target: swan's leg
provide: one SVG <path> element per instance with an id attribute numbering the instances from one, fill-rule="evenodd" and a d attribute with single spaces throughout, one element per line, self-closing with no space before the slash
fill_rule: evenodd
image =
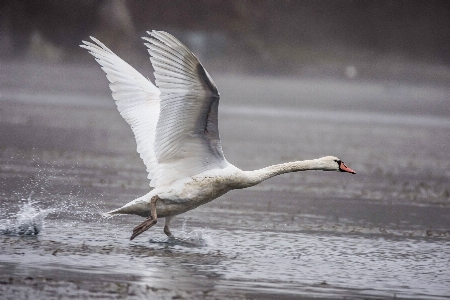
<path id="1" fill-rule="evenodd" d="M 142 223 L 134 228 L 132 236 L 131 235 L 130 240 L 132 240 L 136 237 L 150 228 L 157 223 L 156 203 L 159 199 L 159 197 L 157 196 L 153 196 L 150 201 L 151 213 L 147 220 Z"/>
<path id="2" fill-rule="evenodd" d="M 173 217 L 166 217 L 165 220 L 164 233 L 169 237 L 173 237 L 173 236 L 169 228 L 170 222 L 172 218 Z"/>

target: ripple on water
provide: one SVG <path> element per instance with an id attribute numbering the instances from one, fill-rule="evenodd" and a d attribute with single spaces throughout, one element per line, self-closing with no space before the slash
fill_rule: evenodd
<path id="1" fill-rule="evenodd" d="M 206 247 L 211 246 L 212 248 L 215 244 L 214 243 L 212 234 L 210 230 L 206 228 L 192 229 L 187 228 L 187 222 L 185 218 L 182 225 L 181 230 L 177 230 L 177 234 L 173 237 L 155 238 L 149 239 L 150 243 L 159 243 L 171 245 L 176 245 L 186 247 Z"/>
<path id="2" fill-rule="evenodd" d="M 232 250 L 236 252 L 233 260 L 227 260 L 223 261 L 229 279 L 249 281 L 295 283 L 299 285 L 315 285 L 324 283 L 329 287 L 336 287 L 350 289 L 357 287 L 366 292 L 373 290 L 390 295 L 394 293 L 412 296 L 421 294 L 430 295 L 447 295 L 450 290 L 443 282 L 450 282 L 450 276 L 442 271 L 450 266 L 447 258 L 450 254 L 448 241 L 428 241 L 423 239 L 393 238 L 370 235 L 339 235 L 319 233 L 252 232 L 248 231 L 234 231 L 232 236 L 221 235 L 221 243 L 216 246 L 229 246 L 223 248 L 231 255 Z M 240 237 L 236 243 L 231 241 L 238 236 Z"/>

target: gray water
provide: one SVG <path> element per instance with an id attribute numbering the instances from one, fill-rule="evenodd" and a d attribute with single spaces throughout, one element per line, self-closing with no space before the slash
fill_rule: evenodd
<path id="1" fill-rule="evenodd" d="M 130 243 L 129 238 L 132 228 L 144 220 L 136 216 L 122 216 L 106 219 L 100 215 L 148 192 L 145 168 L 136 152 L 132 133 L 115 109 L 102 73 L 94 67 L 56 66 L 49 70 L 37 65 L 13 67 L 7 64 L 2 68 L 11 74 L 2 88 L 1 132 L 0 257 L 0 299 L 94 298 L 99 299 L 141 298 L 222 299 L 236 298 L 255 299 L 327 298 L 332 299 L 448 299 L 450 294 L 450 146 L 448 88 L 424 85 L 372 83 L 347 81 L 280 79 L 214 76 L 221 93 L 220 131 L 225 155 L 230 162 L 243 169 L 255 169 L 281 162 L 335 155 L 356 171 L 356 175 L 333 172 L 305 172 L 288 174 L 271 179 L 253 188 L 231 192 L 208 204 L 174 219 L 172 230 L 177 239 L 168 239 L 162 231 L 162 222 Z"/>

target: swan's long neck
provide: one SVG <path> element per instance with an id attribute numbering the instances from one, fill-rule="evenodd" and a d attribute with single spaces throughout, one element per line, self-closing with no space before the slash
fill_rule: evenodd
<path id="1" fill-rule="evenodd" d="M 252 171 L 243 171 L 246 177 L 246 183 L 245 187 L 253 186 L 265 180 L 278 175 L 286 173 L 310 170 L 329 170 L 326 164 L 320 159 L 315 159 L 313 160 L 308 160 L 292 162 L 281 164 L 274 165 L 260 169 Z"/>

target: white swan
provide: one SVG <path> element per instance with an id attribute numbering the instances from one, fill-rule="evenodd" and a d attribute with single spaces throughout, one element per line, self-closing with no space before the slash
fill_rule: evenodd
<path id="1" fill-rule="evenodd" d="M 172 236 L 169 227 L 171 218 L 215 199 L 233 189 L 240 189 L 252 186 L 274 176 L 289 172 L 310 170 L 338 171 L 356 173 L 335 157 L 329 156 L 311 160 L 299 161 L 276 165 L 253 171 L 243 171 L 228 162 L 223 155 L 218 128 L 218 115 L 219 93 L 213 80 L 193 53 L 175 37 L 163 31 L 148 32 L 153 38 L 144 37 L 155 73 L 156 84 L 158 88 L 99 41 L 91 37 L 96 44 L 84 41 L 82 47 L 88 50 L 102 67 L 109 81 L 112 94 L 121 115 L 131 127 L 136 139 L 138 151 L 146 166 L 152 190 L 147 194 L 128 203 L 122 207 L 111 211 L 106 214 L 134 214 L 149 218 L 133 229 L 131 240 L 157 223 L 157 216 L 165 218 L 164 232 L 168 236 Z"/>

